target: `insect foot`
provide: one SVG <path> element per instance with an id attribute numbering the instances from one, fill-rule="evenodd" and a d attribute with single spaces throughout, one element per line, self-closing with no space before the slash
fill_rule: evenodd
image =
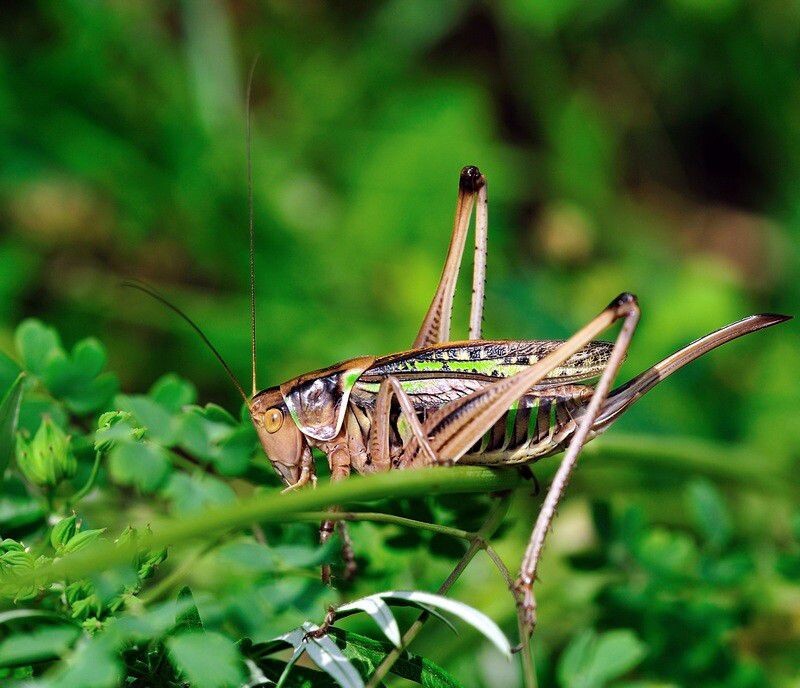
<path id="1" fill-rule="evenodd" d="M 634 308 L 638 307 L 638 300 L 636 296 L 629 292 L 623 292 L 609 303 L 607 307 L 608 310 L 613 310 L 616 316 L 620 317 L 628 313 Z"/>
<path id="2" fill-rule="evenodd" d="M 464 192 L 472 193 L 476 193 L 479 189 L 485 185 L 486 181 L 484 177 L 477 166 L 465 166 L 461 171 L 460 175 L 459 186 Z"/>

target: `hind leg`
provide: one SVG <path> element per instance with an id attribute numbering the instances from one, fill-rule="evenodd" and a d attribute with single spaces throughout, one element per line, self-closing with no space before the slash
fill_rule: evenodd
<path id="1" fill-rule="evenodd" d="M 609 392 L 611 386 L 623 361 L 639 319 L 640 311 L 634 296 L 628 295 L 620 305 L 615 319 L 625 319 L 617 337 L 608 362 L 564 455 L 558 470 L 549 488 L 533 529 L 516 585 L 519 607 L 527 632 L 531 633 L 535 625 L 535 600 L 532 589 L 547 534 L 551 527 L 554 516 L 590 431 Z"/>
<path id="2" fill-rule="evenodd" d="M 488 211 L 486 181 L 477 166 L 467 166 L 461 171 L 454 225 L 445 263 L 437 289 L 412 347 L 416 349 L 450 340 L 450 329 L 453 300 L 473 208 L 477 197 L 475 251 L 473 278 L 472 308 L 470 319 L 470 339 L 480 338 L 483 309 L 488 225 Z"/>

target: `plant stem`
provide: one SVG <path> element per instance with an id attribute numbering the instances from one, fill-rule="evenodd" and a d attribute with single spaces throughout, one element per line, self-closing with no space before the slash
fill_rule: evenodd
<path id="1" fill-rule="evenodd" d="M 465 530 L 450 527 L 379 512 L 338 512 L 320 511 L 295 514 L 292 518 L 296 521 L 309 521 L 314 522 L 323 520 L 356 522 L 360 521 L 386 523 L 428 531 L 469 541 L 474 538 L 475 534 Z"/>
<path id="2" fill-rule="evenodd" d="M 0 581 L 0 590 L 14 590 L 27 584 L 45 585 L 66 578 L 79 578 L 128 562 L 139 549 L 158 549 L 194 539 L 211 537 L 231 529 L 248 526 L 253 522 L 285 522 L 296 514 L 325 508 L 334 505 L 388 498 L 399 498 L 424 494 L 489 493 L 512 489 L 522 484 L 518 471 L 507 469 L 490 469 L 482 467 L 449 467 L 420 470 L 396 471 L 327 484 L 315 490 L 307 489 L 283 495 L 279 493 L 261 494 L 233 504 L 201 512 L 190 518 L 166 519 L 152 523 L 152 534 L 139 538 L 137 542 L 124 545 L 102 543 L 59 559 L 31 573 Z"/>
<path id="3" fill-rule="evenodd" d="M 517 614 L 518 634 L 520 639 L 519 654 L 521 662 L 523 675 L 523 684 L 525 688 L 537 688 L 537 680 L 530 642 L 531 638 L 526 629 L 523 617 L 517 604 L 516 582 L 509 570 L 497 552 L 490 544 L 486 543 L 485 551 L 503 577 L 512 596 Z"/>
<path id="4" fill-rule="evenodd" d="M 101 451 L 95 451 L 95 459 L 90 474 L 82 487 L 67 501 L 70 508 L 87 495 L 94 485 L 100 466 L 102 455 Z"/>
<path id="5" fill-rule="evenodd" d="M 471 542 L 470 546 L 443 583 L 436 593 L 442 595 L 446 594 L 461 575 L 478 551 L 485 548 L 488 540 L 500 526 L 509 508 L 510 502 L 507 494 L 499 496 L 481 528 L 470 538 Z M 370 678 L 365 688 L 377 688 L 405 649 L 419 633 L 429 617 L 428 612 L 423 612 L 404 634 L 400 647 L 393 649 L 384 659 Z"/>

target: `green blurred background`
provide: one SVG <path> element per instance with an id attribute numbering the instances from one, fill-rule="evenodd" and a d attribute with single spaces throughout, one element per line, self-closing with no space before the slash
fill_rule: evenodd
<path id="1" fill-rule="evenodd" d="M 252 131 L 260 383 L 263 387 L 356 354 L 391 352 L 409 347 L 435 288 L 449 237 L 459 168 L 477 163 L 490 181 L 490 235 L 485 336 L 499 338 L 565 337 L 623 290 L 638 294 L 644 315 L 624 371 L 626 378 L 702 334 L 755 311 L 797 312 L 800 301 L 800 4 L 786 0 L 676 0 L 642 3 L 619 0 L 505 0 L 494 2 L 95 2 L 63 1 L 2 4 L 0 40 L 0 348 L 11 352 L 13 327 L 33 315 L 59 328 L 67 344 L 91 334 L 102 338 L 125 390 L 141 391 L 170 369 L 198 384 L 201 398 L 235 408 L 237 397 L 213 359 L 181 321 L 141 295 L 118 287 L 123 278 L 141 278 L 165 292 L 194 316 L 244 380 L 248 378 L 247 227 L 244 84 L 253 57 L 260 55 L 253 82 Z M 738 445 L 765 474 L 796 481 L 800 443 L 800 363 L 796 324 L 791 323 L 725 347 L 681 372 L 630 412 L 611 434 L 696 438 L 724 459 L 727 446 Z M 743 665 L 763 667 L 754 682 L 713 661 L 698 673 L 664 674 L 667 685 L 763 685 L 763 680 L 796 687 L 800 594 L 795 583 L 772 573 L 733 593 L 731 619 L 711 634 L 711 647 L 727 647 Z M 589 509 L 577 483 L 543 572 L 542 662 L 587 623 L 616 624 L 570 556 L 591 540 Z M 730 491 L 736 529 L 756 560 L 772 561 L 782 548 L 794 553 L 791 522 L 795 502 Z M 685 511 L 688 470 L 655 496 L 639 465 L 592 490 L 620 508 L 633 504 L 658 522 L 679 527 Z M 486 569 L 467 578 L 462 596 L 498 615 L 502 588 Z M 523 499 L 502 552 L 513 561 L 535 509 Z M 626 626 L 686 625 L 686 617 L 655 616 L 651 621 L 625 619 Z M 453 336 L 466 336 L 467 290 L 461 289 Z M 470 665 L 462 649 L 451 649 L 447 666 Z M 491 668 L 470 679 L 490 685 Z"/>

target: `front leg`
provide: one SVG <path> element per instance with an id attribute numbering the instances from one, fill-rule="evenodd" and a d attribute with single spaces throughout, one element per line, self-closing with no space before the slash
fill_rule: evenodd
<path id="1" fill-rule="evenodd" d="M 374 464 L 380 466 L 401 468 L 406 466 L 397 458 L 392 464 L 392 451 L 390 439 L 391 433 L 391 407 L 392 397 L 396 397 L 412 431 L 412 437 L 420 451 L 424 465 L 438 465 L 440 461 L 430 445 L 427 437 L 417 415 L 412 401 L 403 388 L 397 377 L 389 376 L 381 382 L 378 393 L 369 436 L 369 453 Z"/>
<path id="2" fill-rule="evenodd" d="M 326 453 L 329 463 L 332 481 L 337 481 L 349 477 L 351 470 L 351 461 L 345 423 L 339 436 L 321 446 L 322 450 Z M 339 522 L 340 533 L 342 537 L 342 556 L 345 568 L 345 578 L 350 579 L 355 575 L 357 568 L 351 541 L 347 527 L 344 522 Z M 333 520 L 328 519 L 321 524 L 319 534 L 320 544 L 325 544 L 335 531 L 336 525 Z M 331 580 L 331 570 L 329 565 L 324 564 L 321 569 L 321 578 L 324 584 L 329 584 Z M 329 511 L 334 512 L 339 510 L 339 506 L 332 506 Z"/>

